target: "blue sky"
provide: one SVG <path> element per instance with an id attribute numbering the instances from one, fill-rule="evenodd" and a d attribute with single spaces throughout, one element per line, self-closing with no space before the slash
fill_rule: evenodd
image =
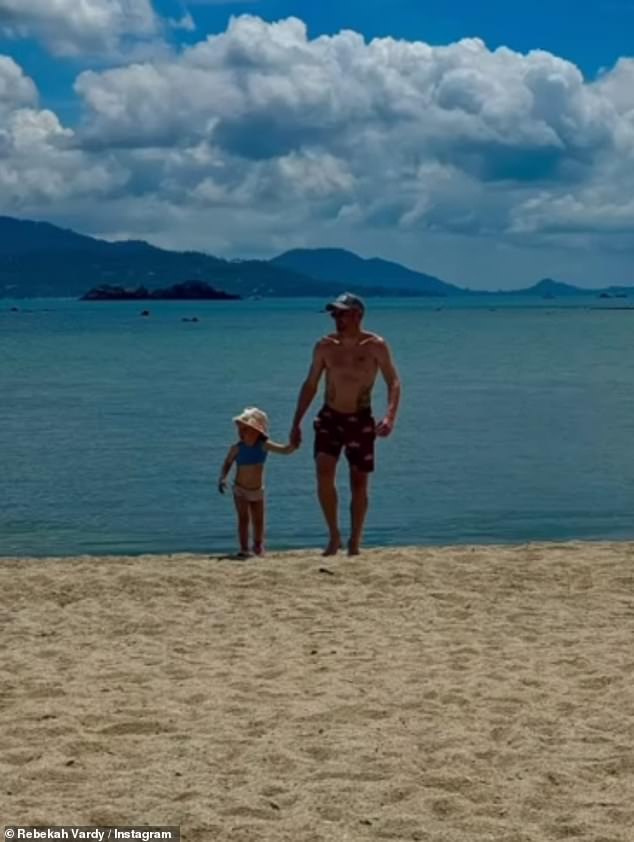
<path id="1" fill-rule="evenodd" d="M 606 0 L 600 3 L 575 0 L 542 0 L 511 2 L 506 0 L 458 0 L 431 3 L 424 0 L 318 0 L 299 2 L 284 0 L 261 0 L 254 2 L 190 5 L 191 12 L 203 31 L 216 32 L 225 29 L 228 14 L 242 12 L 257 14 L 270 21 L 293 15 L 300 17 L 307 23 L 310 35 L 334 33 L 346 27 L 363 33 L 368 38 L 389 36 L 411 40 L 423 40 L 432 44 L 446 44 L 468 36 L 479 36 L 492 48 L 505 45 L 522 52 L 537 48 L 551 51 L 574 62 L 588 75 L 593 75 L 602 67 L 610 66 L 619 57 L 634 52 L 634 3 L 629 0 Z M 160 6 L 173 15 L 184 5 L 174 0 L 165 0 Z"/>
<path id="2" fill-rule="evenodd" d="M 575 63 L 587 78 L 593 78 L 603 69 L 611 67 L 621 56 L 634 55 L 634 2 L 627 0 L 580 3 L 575 0 L 538 0 L 511 4 L 506 0 L 456 0 L 441 4 L 415 0 L 316 0 L 299 2 L 291 0 L 262 0 L 234 2 L 188 2 L 184 0 L 155 0 L 154 7 L 163 17 L 177 19 L 189 12 L 197 25 L 194 32 L 173 31 L 169 38 L 176 44 L 192 44 L 207 34 L 225 31 L 230 15 L 250 13 L 272 21 L 296 15 L 306 22 L 310 36 L 332 34 L 347 28 L 360 32 L 368 39 L 388 36 L 410 40 L 422 40 L 435 45 L 447 44 L 465 37 L 478 36 L 492 49 L 504 44 L 522 53 L 539 48 L 552 52 Z M 81 57 L 60 61 L 33 39 L 18 41 L 0 38 L 0 49 L 15 57 L 37 82 L 45 103 L 74 119 L 80 107 L 72 92 L 72 84 L 78 70 L 95 63 Z"/>
<path id="3" fill-rule="evenodd" d="M 218 2 L 207 0 L 88 0 L 83 18 L 73 0 L 63 0 L 55 12 L 45 0 L 0 0 L 0 213 L 45 219 L 107 238 L 140 237 L 171 248 L 196 248 L 225 256 L 268 256 L 294 246 L 334 245 L 391 258 L 473 288 L 512 288 L 548 275 L 587 286 L 634 282 L 632 259 L 634 247 L 634 60 L 634 2 L 575 3 L 570 0 L 511 4 L 497 0 L 435 4 L 410 0 L 354 0 Z"/>

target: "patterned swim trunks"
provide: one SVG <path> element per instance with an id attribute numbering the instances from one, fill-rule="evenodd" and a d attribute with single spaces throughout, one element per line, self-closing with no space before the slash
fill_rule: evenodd
<path id="1" fill-rule="evenodd" d="M 343 447 L 350 465 L 361 471 L 371 473 L 374 469 L 375 422 L 370 408 L 354 413 L 340 413 L 325 405 L 319 412 L 314 422 L 315 437 L 314 446 L 315 459 L 319 453 L 328 454 L 338 459 Z"/>

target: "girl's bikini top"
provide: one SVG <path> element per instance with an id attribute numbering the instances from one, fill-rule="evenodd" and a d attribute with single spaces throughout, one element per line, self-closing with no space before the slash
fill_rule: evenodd
<path id="1" fill-rule="evenodd" d="M 249 446 L 241 441 L 238 444 L 238 453 L 236 461 L 238 466 L 256 465 L 263 464 L 266 460 L 268 454 L 264 447 L 264 441 L 258 441 L 254 446 Z"/>

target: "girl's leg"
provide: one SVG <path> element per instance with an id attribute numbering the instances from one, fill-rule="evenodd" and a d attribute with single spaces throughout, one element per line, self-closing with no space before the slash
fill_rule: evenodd
<path id="1" fill-rule="evenodd" d="M 240 551 L 242 553 L 248 554 L 249 550 L 249 503 L 239 496 L 234 494 L 234 501 L 238 518 L 238 532 Z"/>
<path id="2" fill-rule="evenodd" d="M 265 508 L 265 502 L 263 500 L 249 503 L 251 519 L 253 525 L 254 541 L 254 552 L 258 555 L 262 555 L 264 551 Z"/>

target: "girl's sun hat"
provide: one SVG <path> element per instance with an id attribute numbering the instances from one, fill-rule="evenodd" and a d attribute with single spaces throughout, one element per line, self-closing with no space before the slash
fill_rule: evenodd
<path id="1" fill-rule="evenodd" d="M 256 407 L 246 407 L 240 415 L 234 417 L 233 421 L 244 425 L 254 429 L 264 436 L 268 436 L 268 418 L 266 413 Z"/>

